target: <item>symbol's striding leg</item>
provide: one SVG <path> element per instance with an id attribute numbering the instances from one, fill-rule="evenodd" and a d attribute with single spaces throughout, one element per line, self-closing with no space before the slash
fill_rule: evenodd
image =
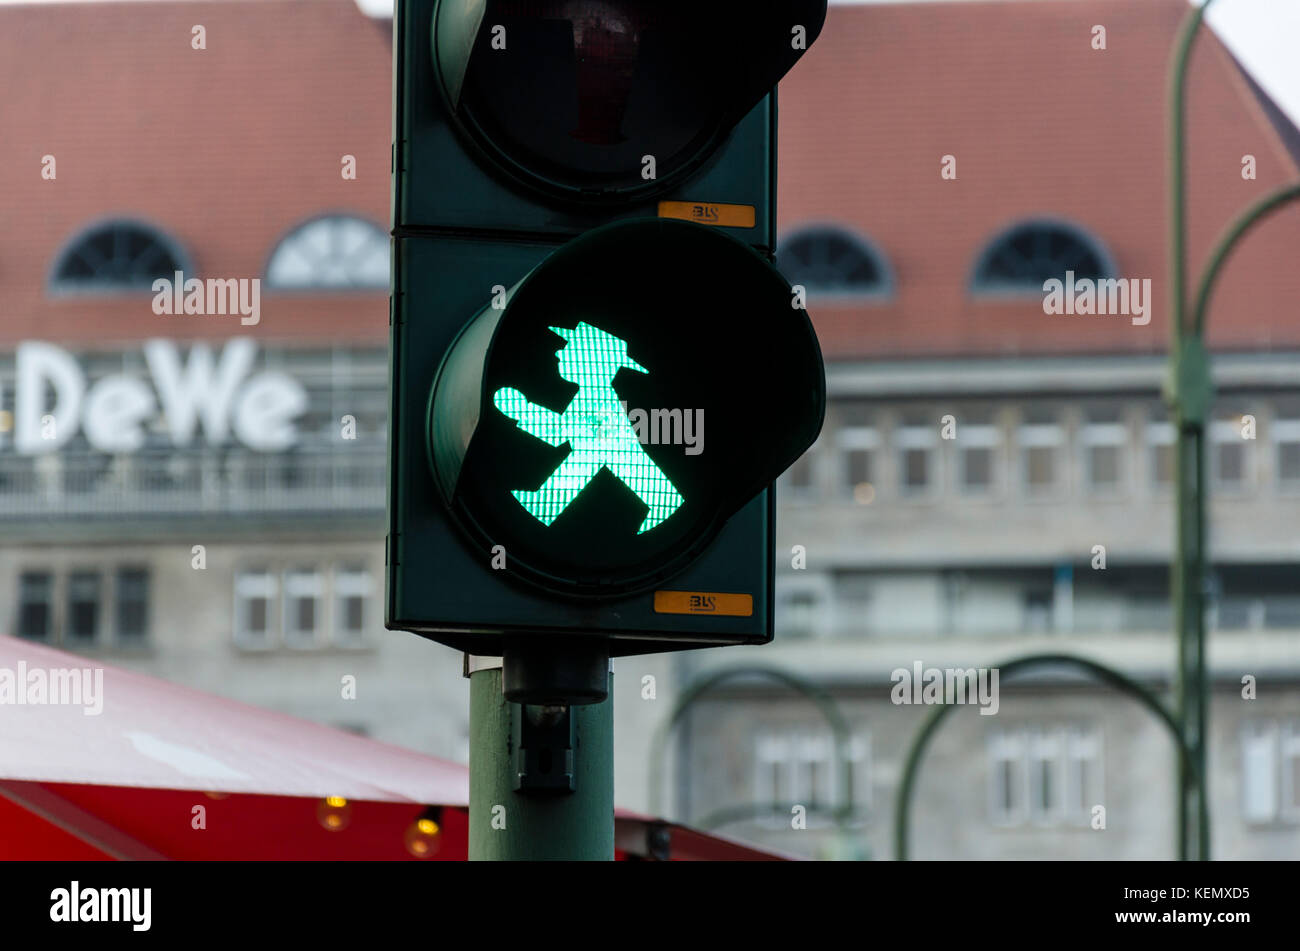
<path id="1" fill-rule="evenodd" d="M 592 458 L 590 453 L 574 449 L 536 491 L 512 491 L 511 493 L 527 511 L 545 525 L 549 527 L 594 477 L 600 467 L 599 460 Z"/>
<path id="2" fill-rule="evenodd" d="M 639 446 L 619 454 L 619 458 L 606 463 L 613 473 L 631 489 L 650 508 L 636 534 L 641 534 L 653 528 L 671 516 L 680 506 L 684 500 L 668 478 Z"/>

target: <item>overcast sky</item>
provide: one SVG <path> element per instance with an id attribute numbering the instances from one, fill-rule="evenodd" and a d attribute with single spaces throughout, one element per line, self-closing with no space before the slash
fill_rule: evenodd
<path id="1" fill-rule="evenodd" d="M 1209 14 L 1210 24 L 1238 58 L 1296 123 L 1300 124 L 1300 42 L 1300 0 L 1216 0 Z M 391 15 L 392 0 L 354 0 L 362 9 L 373 15 Z M 829 0 L 833 3 L 964 2 L 968 0 Z M 88 0 L 0 0 L 0 4 L 30 2 L 88 2 Z M 1034 0 L 1041 3 L 1058 2 L 1086 3 L 1086 0 Z M 122 2 L 122 0 L 93 0 L 93 2 Z M 127 2 L 153 2 L 153 0 L 127 0 Z"/>

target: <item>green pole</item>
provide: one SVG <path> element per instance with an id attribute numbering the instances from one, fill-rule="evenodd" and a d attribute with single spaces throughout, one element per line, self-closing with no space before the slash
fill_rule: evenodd
<path id="1" fill-rule="evenodd" d="M 470 773 L 469 860 L 510 861 L 566 860 L 608 861 L 614 858 L 612 673 L 610 696 L 602 703 L 568 707 L 574 717 L 573 792 L 521 792 L 515 789 L 517 771 L 512 736 L 518 717 L 526 715 L 524 706 L 506 701 L 502 689 L 502 669 L 498 666 L 470 670 Z"/>
<path id="2" fill-rule="evenodd" d="M 1178 645 L 1176 712 L 1187 751 L 1179 772 L 1178 817 L 1180 858 L 1210 859 L 1207 756 L 1209 681 L 1206 659 L 1205 602 L 1206 542 L 1206 466 L 1205 427 L 1212 395 L 1209 357 L 1203 341 L 1209 303 L 1216 280 L 1235 245 L 1257 222 L 1300 197 L 1300 185 L 1283 186 L 1251 207 L 1230 226 L 1214 247 L 1198 288 L 1189 322 L 1187 316 L 1185 189 L 1186 146 L 1185 137 L 1186 75 L 1190 54 L 1206 12 L 1214 0 L 1208 0 L 1188 14 L 1175 49 L 1170 78 L 1170 195 L 1171 301 L 1170 305 L 1171 367 L 1166 394 L 1177 426 L 1175 511 L 1176 515 L 1175 556 L 1170 575 Z"/>
<path id="3" fill-rule="evenodd" d="M 1170 72 L 1170 341 L 1170 373 L 1166 394 L 1176 426 L 1175 463 L 1175 548 L 1171 571 L 1171 594 L 1177 643 L 1177 667 L 1175 681 L 1175 711 L 1187 756 L 1179 757 L 1177 813 L 1179 859 L 1186 859 L 1194 853 L 1202 860 L 1209 859 L 1208 808 L 1205 786 L 1205 741 L 1207 710 L 1204 632 L 1205 538 L 1204 425 L 1211 393 L 1208 357 L 1198 328 L 1186 327 L 1186 186 L 1185 98 L 1187 65 L 1205 13 L 1214 0 L 1209 0 L 1188 13 L 1178 40 Z"/>

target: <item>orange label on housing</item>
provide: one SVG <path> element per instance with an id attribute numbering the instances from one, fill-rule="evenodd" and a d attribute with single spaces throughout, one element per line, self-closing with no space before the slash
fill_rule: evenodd
<path id="1" fill-rule="evenodd" d="M 687 614 L 705 614 L 746 617 L 753 616 L 753 597 L 748 594 L 682 591 L 661 591 L 654 592 L 654 609 L 656 613 Z"/>
<path id="2" fill-rule="evenodd" d="M 752 228 L 755 224 L 755 207 L 748 205 L 678 201 L 661 201 L 658 206 L 658 216 L 679 219 L 717 226 Z"/>

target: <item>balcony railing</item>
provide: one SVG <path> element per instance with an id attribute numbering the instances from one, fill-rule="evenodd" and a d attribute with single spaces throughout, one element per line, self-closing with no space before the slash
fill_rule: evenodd
<path id="1" fill-rule="evenodd" d="M 178 516 L 333 513 L 350 515 L 382 513 L 385 503 L 385 447 L 382 441 L 261 454 L 243 449 L 146 450 L 120 456 L 78 450 L 38 456 L 0 455 L 0 520 L 79 518 L 107 519 Z"/>

